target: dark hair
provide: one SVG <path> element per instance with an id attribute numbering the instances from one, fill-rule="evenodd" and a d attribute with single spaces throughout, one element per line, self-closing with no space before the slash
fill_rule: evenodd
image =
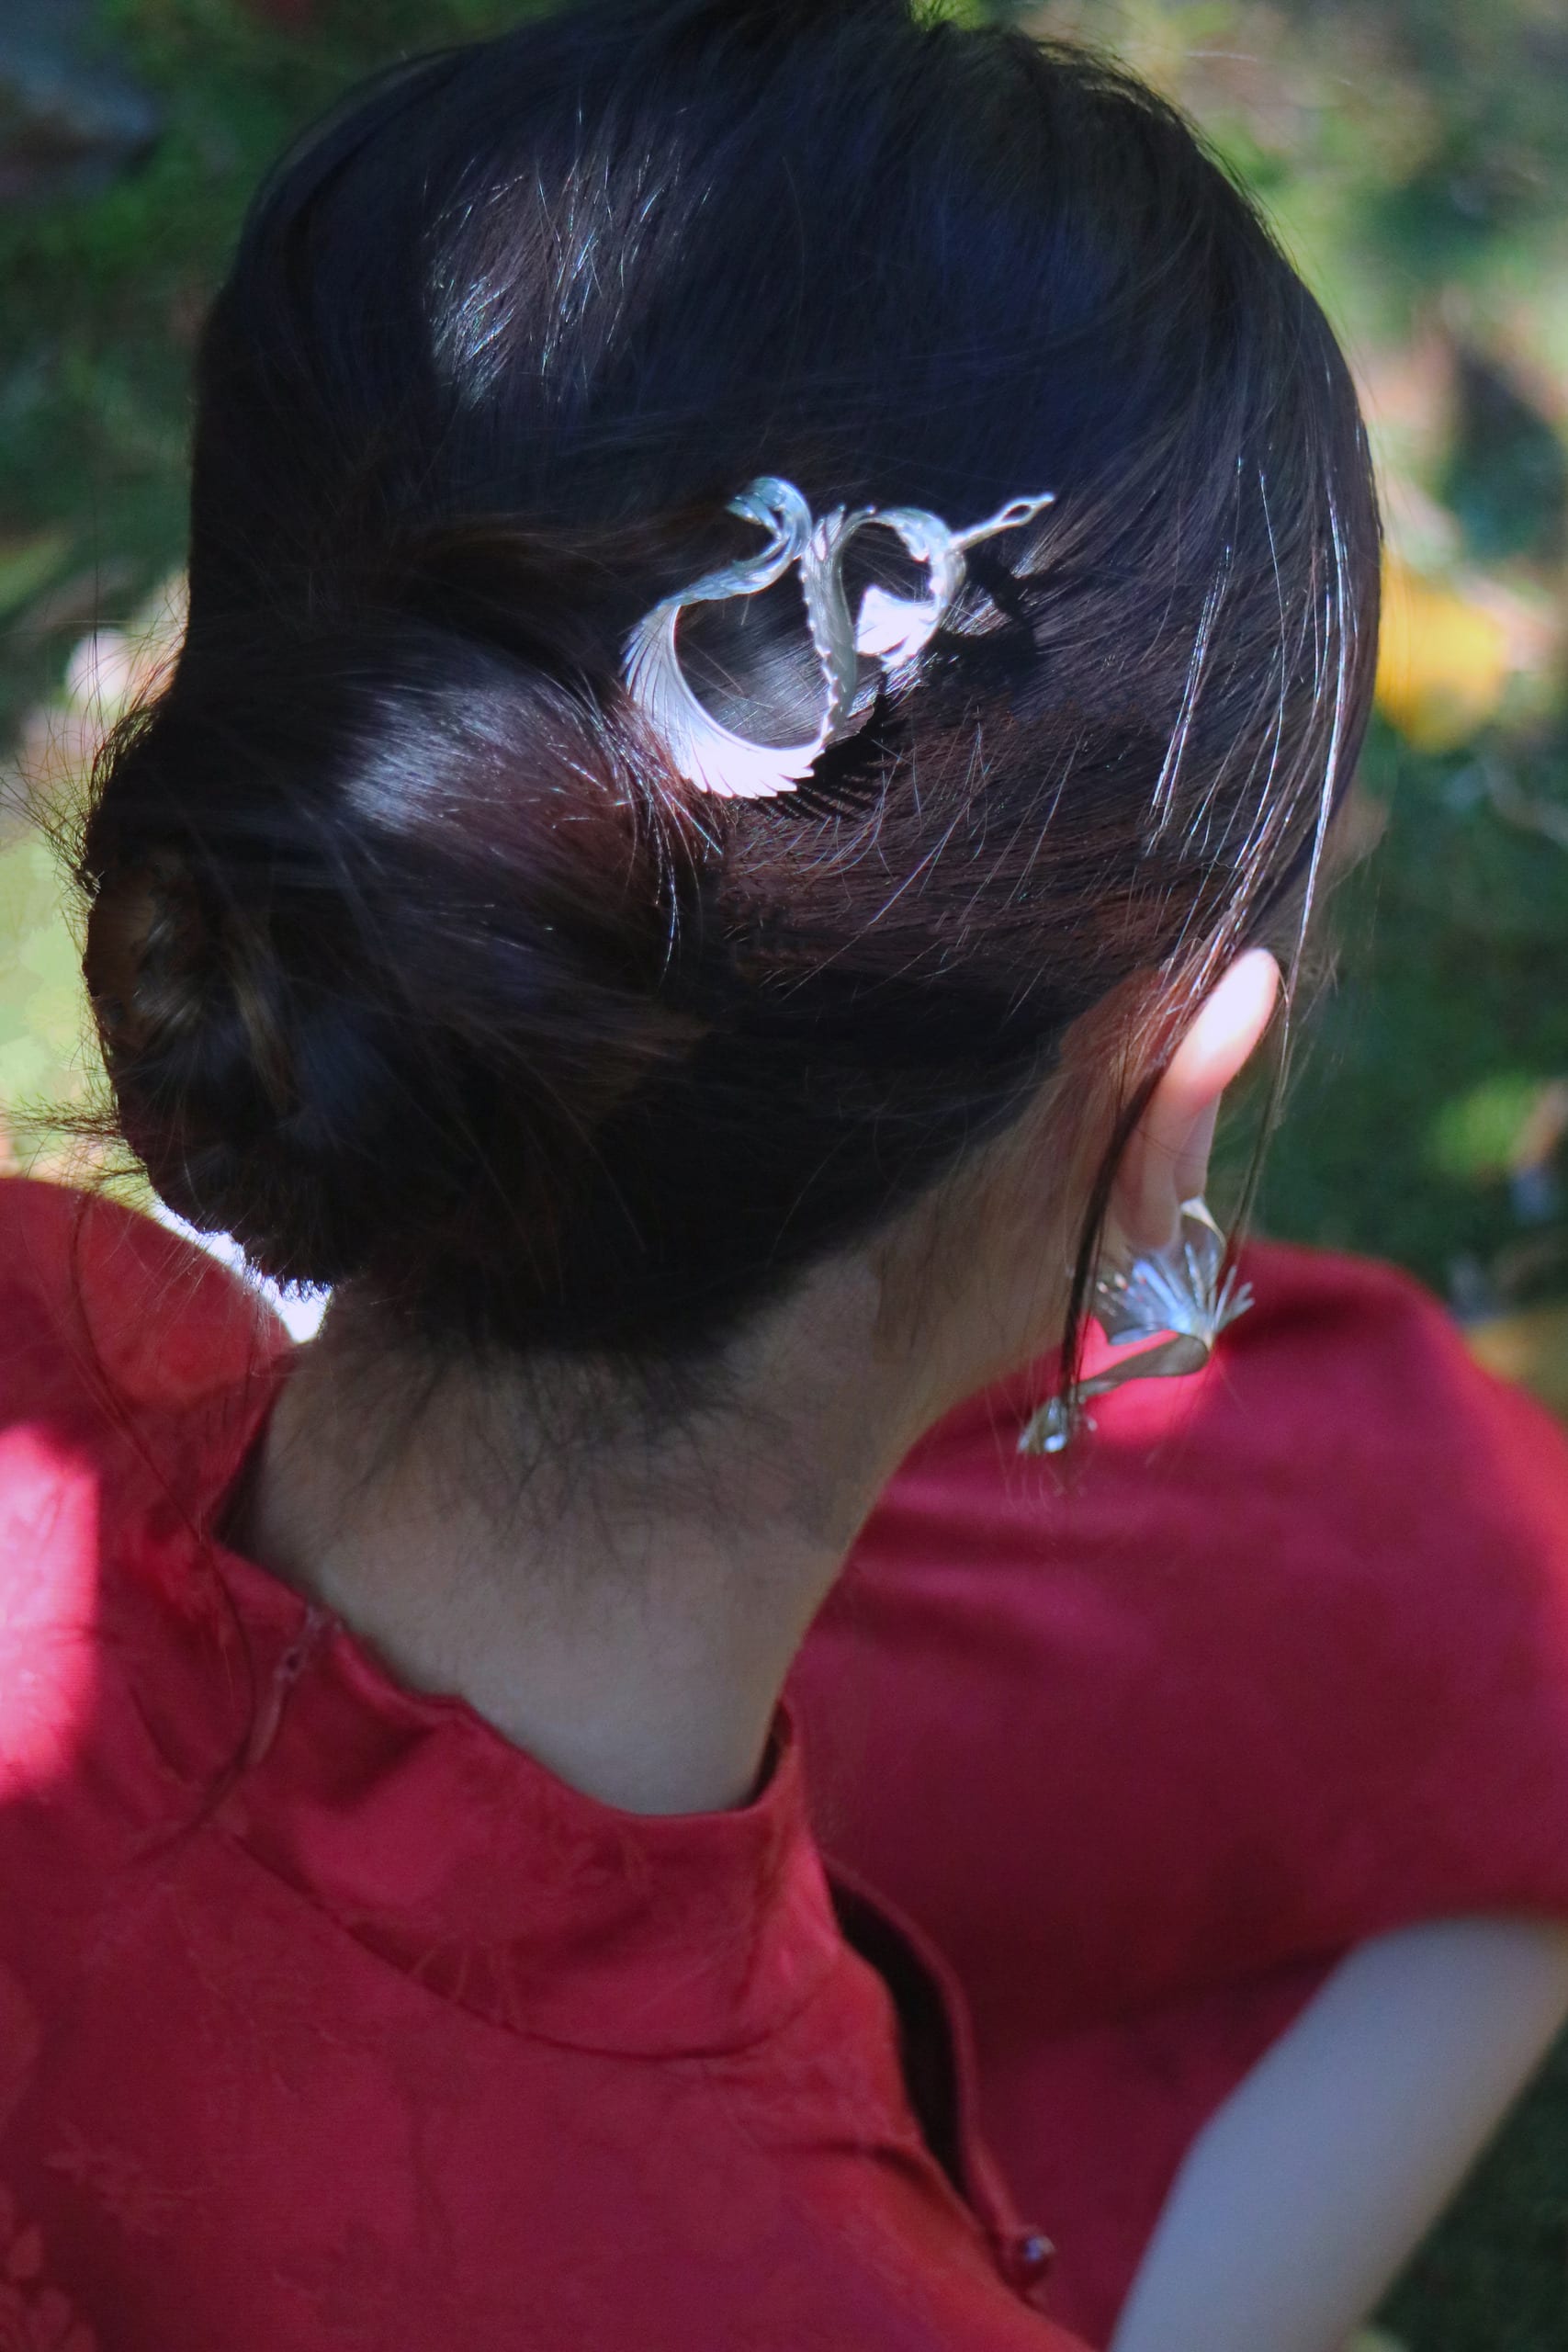
<path id="1" fill-rule="evenodd" d="M 602 0 L 383 78 L 285 162 L 255 202 L 200 353 L 187 636 L 168 690 L 113 746 L 85 838 L 89 975 L 123 1132 L 168 1204 L 286 1282 L 365 1277 L 425 1341 L 672 1354 L 706 1346 L 816 1257 L 872 1229 L 1013 1115 L 1054 1065 L 1066 1025 L 1137 972 L 1178 1003 L 1304 895 L 1370 702 L 1376 605 L 1377 515 L 1352 388 L 1326 322 L 1249 207 L 1173 110 L 1100 59 L 869 0 Z M 651 605 L 756 540 L 726 503 L 761 471 L 795 481 L 812 504 L 912 503 L 964 526 L 1021 494 L 1056 493 L 1028 566 L 1012 534 L 975 553 L 971 585 L 920 673 L 792 795 L 721 802 L 672 775 L 619 683 L 624 640 Z"/>

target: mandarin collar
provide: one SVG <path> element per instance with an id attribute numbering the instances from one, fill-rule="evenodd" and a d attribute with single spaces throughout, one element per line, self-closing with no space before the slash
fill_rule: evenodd
<path id="1" fill-rule="evenodd" d="M 648 2056 L 730 2053 L 779 2030 L 807 2004 L 844 1952 L 807 1816 L 799 1743 L 788 1710 L 780 1708 L 761 1792 L 747 1805 L 718 1813 L 649 1816 L 619 1810 L 571 1787 L 460 1700 L 409 1689 L 346 1624 L 210 1534 L 274 1396 L 288 1351 L 181 1414 L 186 1510 L 174 1510 L 146 1491 L 141 1510 L 114 1511 L 119 1651 L 164 1778 L 172 1775 L 201 1815 L 389 1963 L 495 2025 L 580 2047 Z"/>

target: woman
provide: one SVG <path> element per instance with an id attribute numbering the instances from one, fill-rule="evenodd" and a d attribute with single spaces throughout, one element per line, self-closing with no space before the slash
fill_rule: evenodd
<path id="1" fill-rule="evenodd" d="M 1268 1030 L 1367 711 L 1375 634 L 1377 520 L 1352 391 L 1320 312 L 1182 123 L 1099 62 L 910 17 L 900 1 L 605 0 L 387 78 L 287 161 L 254 206 L 200 356 L 187 636 L 171 684 L 107 761 L 83 842 L 87 970 L 121 1132 L 169 1207 L 281 1282 L 335 1285 L 321 1340 L 290 1356 L 216 1269 L 111 1206 L 6 1188 L 6 1804 L 0 2154 L 17 2325 L 125 2346 L 525 2342 L 531 2346 L 1047 2346 L 1048 2247 L 1013 2209 L 979 2142 L 962 1997 L 871 1889 L 822 1877 L 782 1685 L 890 1473 L 948 1409 L 1072 1338 L 1095 1252 L 1162 1251 L 1201 1182 L 1218 1099 Z M 1164 2345 L 1193 2339 L 1179 2278 Z"/>

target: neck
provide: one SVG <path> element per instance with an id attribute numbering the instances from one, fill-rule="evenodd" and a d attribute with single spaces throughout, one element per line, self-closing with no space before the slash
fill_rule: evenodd
<path id="1" fill-rule="evenodd" d="M 890 1345 L 870 1272 L 841 1270 L 810 1287 L 719 1367 L 713 1403 L 668 1425 L 637 1411 L 626 1387 L 571 1364 L 533 1365 L 526 1379 L 446 1375 L 413 1416 L 379 1417 L 349 1300 L 301 1357 L 280 1396 L 234 1535 L 243 1547 L 341 1616 L 411 1685 L 457 1695 L 571 1784 L 611 1804 L 648 1814 L 716 1810 L 746 1802 L 755 1788 L 777 1702 L 793 1659 L 863 1521 L 903 1453 L 945 1400 L 910 1390 L 910 1340 Z"/>

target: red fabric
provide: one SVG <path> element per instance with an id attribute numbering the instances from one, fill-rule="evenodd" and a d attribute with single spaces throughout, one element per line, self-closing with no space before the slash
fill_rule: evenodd
<path id="1" fill-rule="evenodd" d="M 233 1470 L 258 1408 L 234 1384 L 276 1341 L 226 1276 L 141 1221 L 79 1209 L 69 1195 L 0 1183 L 0 1884 L 27 1893 L 0 1910 L 0 2346 L 297 2347 L 519 2340 L 535 2347 L 1057 2344 L 1022 2304 L 1037 2263 L 972 2145 L 967 2211 L 930 2160 L 901 2098 L 883 1986 L 839 1941 L 800 1819 L 798 1763 L 787 1742 L 756 1805 L 707 1822 L 639 1823 L 568 1792 L 457 1704 L 402 1692 L 341 1629 L 231 1555 L 209 1575 L 190 1526 Z M 875 1515 L 794 1678 L 824 1841 L 939 1945 L 972 2006 L 982 2116 L 1016 2189 L 1063 2246 L 1051 2309 L 1100 2343 L 1190 2137 L 1350 1944 L 1410 1919 L 1485 1909 L 1568 1910 L 1568 1453 L 1546 1417 L 1473 1370 L 1438 1309 L 1384 1270 L 1270 1247 L 1250 1253 L 1258 1302 L 1201 1381 L 1131 1389 L 1108 1404 L 1070 1481 L 1014 1453 L 1027 1384 L 966 1407 L 917 1450 Z M 110 1392 L 130 1412 L 118 1428 L 81 1353 L 66 1272 L 73 1255 Z M 255 1736 L 226 1798 L 201 1820 L 200 1797 L 254 1713 Z"/>
<path id="2" fill-rule="evenodd" d="M 981 2070 L 982 2119 L 1013 2188 L 1061 2246 L 1055 2310 L 1092 2341 L 1103 2344 L 1155 2215 L 1191 2135 L 1351 1944 L 1421 1917 L 1512 1909 L 1568 1917 L 1568 1445 L 1543 1411 L 1477 1370 L 1435 1302 L 1389 1269 L 1272 1245 L 1247 1253 L 1258 1301 L 1201 1379 L 1134 1385 L 1098 1408 L 1099 1433 L 1063 1473 L 1016 1454 L 1028 1383 L 970 1404 L 925 1441 L 892 1486 L 806 1648 L 795 1679 L 822 1841 L 898 1902 L 942 1949 L 969 1997 Z"/>
<path id="3" fill-rule="evenodd" d="M 1072 2352 L 1039 2310 L 1043 2266 L 976 2146 L 961 2144 L 961 2197 L 920 2139 L 905 2092 L 886 1985 L 843 1941 L 805 1818 L 800 1765 L 786 1724 L 757 1801 L 725 1815 L 649 1820 L 615 1812 L 568 1789 L 457 1702 L 411 1694 L 338 1624 L 258 1569 L 201 1539 L 263 1408 L 276 1338 L 224 1273 L 147 1222 L 15 1180 L 0 1183 L 0 2346 L 23 2352 L 330 2352 L 330 2346 L 666 2352 Z"/>

